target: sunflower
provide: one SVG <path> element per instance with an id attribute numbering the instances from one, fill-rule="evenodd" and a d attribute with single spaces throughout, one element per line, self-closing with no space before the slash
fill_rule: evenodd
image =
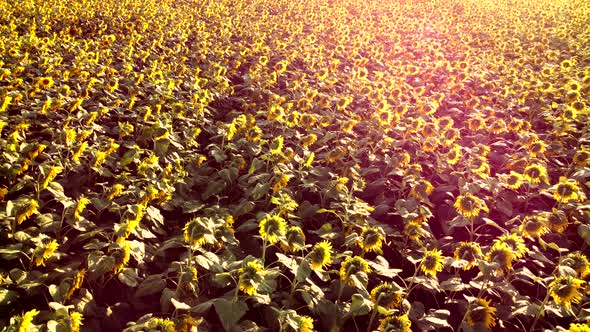
<path id="1" fill-rule="evenodd" d="M 24 204 L 20 205 L 18 209 L 16 209 L 16 214 L 15 218 L 18 224 L 20 224 L 30 217 L 32 215 L 39 212 L 38 211 L 39 205 L 37 201 L 33 199 L 28 199 Z"/>
<path id="2" fill-rule="evenodd" d="M 516 118 L 512 118 L 508 124 L 508 129 L 513 132 L 516 133 L 520 132 L 520 131 L 523 127 L 523 120 Z"/>
<path id="3" fill-rule="evenodd" d="M 79 332 L 80 330 L 80 326 L 84 324 L 82 323 L 83 319 L 83 315 L 81 313 L 77 312 L 72 312 L 69 317 L 70 323 L 70 331 L 73 332 Z"/>
<path id="4" fill-rule="evenodd" d="M 56 239 L 51 240 L 51 241 L 40 247 L 38 247 L 34 254 L 35 262 L 35 266 L 39 266 L 44 265 L 45 261 L 52 257 L 55 251 L 58 249 L 59 245 Z"/>
<path id="5" fill-rule="evenodd" d="M 467 321 L 470 326 L 476 326 L 482 328 L 489 329 L 496 325 L 495 319 L 496 320 L 495 316 L 496 308 L 489 305 L 491 301 L 483 298 L 478 298 L 475 304 L 470 304 L 469 311 L 467 315 Z"/>
<path id="6" fill-rule="evenodd" d="M 445 146 L 449 146 L 455 142 L 460 136 L 460 133 L 458 129 L 454 128 L 448 128 L 442 132 L 443 141 L 443 145 Z"/>
<path id="7" fill-rule="evenodd" d="M 504 234 L 494 239 L 494 245 L 506 244 L 511 250 L 513 254 L 516 259 L 522 258 L 526 254 L 527 254 L 529 250 L 525 243 L 524 239 L 516 233 L 511 233 L 509 234 Z"/>
<path id="8" fill-rule="evenodd" d="M 487 207 L 484 201 L 468 192 L 463 195 L 461 195 L 455 200 L 454 206 L 459 214 L 467 218 L 474 217 L 478 216 L 481 210 L 487 211 Z"/>
<path id="9" fill-rule="evenodd" d="M 429 195 L 433 192 L 434 188 L 434 187 L 429 181 L 424 179 L 419 179 L 417 183 L 413 185 L 410 191 L 410 196 L 412 196 L 418 199 L 423 200 L 427 200 Z"/>
<path id="10" fill-rule="evenodd" d="M 41 77 L 37 82 L 37 86 L 38 88 L 49 89 L 54 85 L 54 81 L 53 78 L 49 77 Z"/>
<path id="11" fill-rule="evenodd" d="M 559 233 L 563 233 L 567 228 L 569 224 L 568 218 L 563 211 L 554 208 L 551 212 L 546 212 L 546 222 L 548 227 L 554 232 Z"/>
<path id="12" fill-rule="evenodd" d="M 461 157 L 461 146 L 457 144 L 453 144 L 453 145 L 447 153 L 446 153 L 445 157 L 446 162 L 450 165 L 454 165 L 457 164 Z"/>
<path id="13" fill-rule="evenodd" d="M 478 156 L 474 156 L 469 160 L 468 165 L 468 167 L 471 171 L 472 173 L 477 175 L 481 177 L 482 178 L 486 178 L 489 176 L 490 172 L 490 167 L 486 158 L 485 155 L 476 155 Z"/>
<path id="14" fill-rule="evenodd" d="M 366 260 L 359 256 L 348 256 L 345 260 L 341 265 L 341 267 L 339 271 L 341 280 L 346 282 L 350 285 L 354 284 L 353 283 L 351 276 L 355 275 L 361 272 L 366 273 L 370 273 L 370 268 Z"/>
<path id="15" fill-rule="evenodd" d="M 590 151 L 585 149 L 584 147 L 576 152 L 573 158 L 574 165 L 575 164 L 581 166 L 590 166 Z"/>
<path id="16" fill-rule="evenodd" d="M 424 229 L 421 223 L 422 222 L 417 222 L 409 221 L 404 227 L 404 232 L 405 236 L 412 241 L 419 243 L 421 243 L 421 239 L 430 236 L 429 232 Z"/>
<path id="17" fill-rule="evenodd" d="M 286 231 L 287 223 L 283 218 L 278 215 L 267 215 L 260 221 L 259 228 L 259 232 L 262 238 L 267 241 L 271 244 L 277 243 L 284 235 Z"/>
<path id="18" fill-rule="evenodd" d="M 507 131 L 506 124 L 504 120 L 502 119 L 497 119 L 489 126 L 488 130 L 492 133 L 496 135 L 497 135 L 508 132 Z"/>
<path id="19" fill-rule="evenodd" d="M 485 119 L 480 116 L 478 116 L 468 120 L 468 128 L 473 132 L 479 131 L 480 130 L 484 128 L 486 124 Z"/>
<path id="20" fill-rule="evenodd" d="M 468 262 L 463 268 L 463 270 L 468 270 L 475 266 L 477 259 L 482 258 L 482 252 L 480 246 L 475 242 L 461 242 L 454 252 L 454 260 L 462 260 Z"/>
<path id="21" fill-rule="evenodd" d="M 32 309 L 32 310 L 26 312 L 23 316 L 19 325 L 19 327 L 18 331 L 21 332 L 26 332 L 30 330 L 31 324 L 33 320 L 40 312 L 40 311 L 36 309 Z"/>
<path id="22" fill-rule="evenodd" d="M 258 260 L 248 261 L 245 267 L 240 268 L 239 273 L 239 289 L 245 293 L 251 296 L 255 294 L 257 290 L 257 285 L 254 280 L 259 272 L 264 270 L 264 267 Z"/>
<path id="23" fill-rule="evenodd" d="M 548 290 L 556 303 L 568 309 L 570 308 L 572 303 L 578 303 L 582 300 L 582 295 L 580 291 L 585 282 L 583 280 L 570 276 L 561 276 L 554 278 L 556 279 L 549 284 Z"/>
<path id="24" fill-rule="evenodd" d="M 394 283 L 383 283 L 372 290 L 370 294 L 370 299 L 375 305 L 383 307 L 387 309 L 392 309 L 399 308 L 403 297 L 403 289 Z"/>
<path id="25" fill-rule="evenodd" d="M 542 182 L 549 185 L 549 180 L 546 168 L 539 164 L 533 164 L 526 167 L 523 174 L 525 179 L 532 184 L 539 184 Z"/>
<path id="26" fill-rule="evenodd" d="M 322 270 L 322 268 L 332 263 L 332 246 L 330 242 L 326 241 L 321 241 L 323 242 L 316 243 L 309 254 L 306 257 L 309 259 L 312 270 Z"/>
<path id="27" fill-rule="evenodd" d="M 207 228 L 203 225 L 200 218 L 194 218 L 187 223 L 183 229 L 183 238 L 185 243 L 189 244 L 189 246 L 194 247 L 201 246 L 206 243 L 206 238 L 205 236 L 208 232 Z"/>
<path id="28" fill-rule="evenodd" d="M 587 257 L 583 253 L 578 252 L 568 254 L 562 261 L 561 264 L 570 267 L 575 270 L 580 278 L 584 278 L 590 274 L 590 264 Z"/>
<path id="29" fill-rule="evenodd" d="M 541 140 L 537 140 L 537 141 L 532 142 L 529 144 L 527 146 L 530 156 L 534 158 L 538 155 L 542 155 L 546 150 L 547 145 L 542 141 Z"/>
<path id="30" fill-rule="evenodd" d="M 438 133 L 437 127 L 436 124 L 432 123 L 428 123 L 424 125 L 421 131 L 422 136 L 427 138 L 429 137 L 433 137 L 437 135 Z"/>
<path id="31" fill-rule="evenodd" d="M 438 125 L 442 130 L 451 128 L 454 124 L 454 120 L 451 117 L 447 116 L 443 116 L 439 118 L 438 117 L 437 122 Z"/>
<path id="32" fill-rule="evenodd" d="M 513 190 L 516 190 L 520 188 L 522 184 L 524 179 L 523 175 L 514 171 L 510 171 L 510 173 L 509 174 L 504 176 L 502 182 L 504 185 L 506 187 Z"/>
<path id="33" fill-rule="evenodd" d="M 302 138 L 301 141 L 302 146 L 306 147 L 306 148 L 310 146 L 316 142 L 318 138 L 317 135 L 316 135 L 312 133 Z"/>
<path id="34" fill-rule="evenodd" d="M 585 197 L 584 193 L 581 191 L 577 181 L 564 177 L 560 177 L 560 182 L 551 188 L 553 192 L 553 196 L 556 201 L 560 202 L 579 201 L 584 201 Z"/>
<path id="35" fill-rule="evenodd" d="M 384 233 L 382 229 L 378 227 L 364 227 L 361 233 L 360 238 L 357 243 L 366 253 L 371 251 L 379 253 L 381 252 L 382 243 L 384 239 Z"/>
<path id="36" fill-rule="evenodd" d="M 440 144 L 441 144 L 440 140 L 436 137 L 430 137 L 423 141 L 421 149 L 426 152 L 431 152 L 435 151 Z"/>
<path id="37" fill-rule="evenodd" d="M 441 272 L 443 269 L 443 260 L 442 251 L 437 249 L 433 249 L 425 252 L 421 262 L 421 269 L 425 275 L 436 276 L 437 272 Z"/>
<path id="38" fill-rule="evenodd" d="M 586 324 L 578 323 L 571 323 L 568 330 L 565 331 L 568 332 L 590 332 L 590 325 Z"/>
<path id="39" fill-rule="evenodd" d="M 277 155 L 281 153 L 283 148 L 283 144 L 284 140 L 282 136 L 276 136 L 272 141 L 269 147 L 269 152 L 273 155 Z"/>
<path id="40" fill-rule="evenodd" d="M 298 323 L 298 332 L 312 332 L 314 327 L 313 322 L 314 322 L 313 318 L 312 318 L 308 316 L 300 316 L 297 323 Z"/>
<path id="41" fill-rule="evenodd" d="M 488 253 L 485 260 L 489 263 L 495 263 L 499 265 L 496 271 L 501 274 L 505 271 L 512 269 L 512 262 L 515 257 L 513 250 L 511 249 L 509 245 L 503 242 L 498 242 L 493 245 Z"/>
<path id="42" fill-rule="evenodd" d="M 285 236 L 285 240 L 281 242 L 281 248 L 285 251 L 293 252 L 300 251 L 305 247 L 305 235 L 300 227 L 296 226 L 292 226 L 287 229 Z"/>
<path id="43" fill-rule="evenodd" d="M 519 228 L 520 233 L 525 236 L 534 238 L 535 237 L 540 237 L 545 234 L 549 233 L 549 229 L 547 226 L 546 220 L 546 216 L 540 214 L 533 216 L 527 216 L 523 219 L 521 224 Z"/>
<path id="44" fill-rule="evenodd" d="M 380 324 L 378 330 L 380 332 L 411 332 L 411 322 L 407 315 L 395 316 L 397 315 L 390 315 L 381 319 Z"/>

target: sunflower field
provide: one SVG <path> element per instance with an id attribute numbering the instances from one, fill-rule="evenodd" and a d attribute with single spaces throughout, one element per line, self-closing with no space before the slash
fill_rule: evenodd
<path id="1" fill-rule="evenodd" d="M 585 0 L 309 0 L 0 0 L 0 331 L 232 331 L 590 331 L 590 3 Z"/>

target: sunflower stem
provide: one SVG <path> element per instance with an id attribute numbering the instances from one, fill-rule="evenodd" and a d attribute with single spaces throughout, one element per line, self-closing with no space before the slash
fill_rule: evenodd
<path id="1" fill-rule="evenodd" d="M 373 322 L 376 316 L 377 312 L 378 311 L 374 308 L 373 307 L 373 311 L 368 324 L 367 331 L 367 332 L 371 332 L 371 328 L 373 324 Z M 377 306 L 377 304 L 374 305 Z"/>
<path id="2" fill-rule="evenodd" d="M 538 312 L 536 315 L 534 320 L 529 330 L 529 332 L 533 332 L 539 319 L 543 314 L 544 312 L 544 308 L 549 298 L 550 294 L 549 290 L 547 290 L 546 295 L 542 302 Z"/>
<path id="3" fill-rule="evenodd" d="M 267 246 L 267 242 L 265 238 L 263 241 L 262 255 L 261 259 L 262 259 L 263 266 L 265 263 L 265 258 Z"/>

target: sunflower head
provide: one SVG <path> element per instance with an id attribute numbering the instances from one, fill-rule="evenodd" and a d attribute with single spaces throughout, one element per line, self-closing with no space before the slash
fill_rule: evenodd
<path id="1" fill-rule="evenodd" d="M 324 267 L 328 265 L 332 262 L 332 246 L 330 242 L 326 241 L 321 241 L 323 242 L 316 243 L 309 254 L 306 256 L 309 260 L 312 270 L 320 270 Z"/>
<path id="2" fill-rule="evenodd" d="M 421 269 L 425 275 L 436 276 L 437 273 L 443 271 L 443 256 L 441 251 L 437 249 L 433 249 L 425 252 L 421 262 Z"/>
<path id="3" fill-rule="evenodd" d="M 468 262 L 463 268 L 464 270 L 468 270 L 472 268 L 476 263 L 478 259 L 482 257 L 482 252 L 480 246 L 475 242 L 461 242 L 454 252 L 454 260 L 462 260 Z"/>
<path id="4" fill-rule="evenodd" d="M 314 327 L 313 322 L 314 322 L 313 318 L 312 318 L 308 316 L 299 316 L 298 322 L 299 328 L 298 327 L 298 332 L 312 332 Z"/>
<path id="5" fill-rule="evenodd" d="M 381 319 L 380 324 L 378 330 L 380 332 L 411 332 L 411 322 L 407 315 L 403 315 L 399 316 L 395 315 L 390 315 Z"/>
<path id="6" fill-rule="evenodd" d="M 285 234 L 286 229 L 287 225 L 286 221 L 278 215 L 267 215 L 260 221 L 259 228 L 259 232 L 263 240 L 267 241 L 271 244 L 277 243 Z"/>
<path id="7" fill-rule="evenodd" d="M 566 308 L 570 308 L 572 303 L 579 303 L 582 298 L 582 294 L 580 291 L 585 282 L 582 280 L 572 276 L 561 276 L 555 278 L 555 280 L 550 283 L 548 290 L 556 303 Z"/>
<path id="8" fill-rule="evenodd" d="M 510 247 L 506 243 L 502 242 L 494 243 L 494 244 L 488 253 L 486 259 L 488 263 L 495 263 L 499 265 L 496 271 L 500 274 L 502 274 L 506 271 L 512 269 L 512 262 L 515 257 L 514 253 Z"/>
<path id="9" fill-rule="evenodd" d="M 575 164 L 581 166 L 586 166 L 590 165 L 590 152 L 589 150 L 581 149 L 576 152 L 573 158 L 574 165 Z"/>
<path id="10" fill-rule="evenodd" d="M 557 209 L 553 209 L 552 213 L 547 213 L 546 221 L 549 228 L 554 232 L 559 233 L 563 233 L 567 228 L 569 224 L 568 218 L 563 211 Z"/>
<path id="11" fill-rule="evenodd" d="M 465 217 L 469 218 L 478 216 L 481 210 L 487 210 L 487 206 L 486 206 L 484 201 L 468 192 L 463 195 L 461 195 L 455 200 L 454 206 L 459 214 Z"/>
<path id="12" fill-rule="evenodd" d="M 285 241 L 281 241 L 281 247 L 284 251 L 288 251 L 292 252 L 301 251 L 305 246 L 305 235 L 300 227 L 296 226 L 292 226 L 287 229 L 285 236 Z"/>
<path id="13" fill-rule="evenodd" d="M 524 236 L 533 237 L 540 237 L 545 234 L 549 232 L 549 228 L 547 227 L 546 218 L 544 215 L 537 215 L 533 216 L 527 216 L 523 219 L 521 224 L 519 230 Z"/>
<path id="14" fill-rule="evenodd" d="M 411 221 L 406 223 L 404 227 L 404 235 L 409 239 L 417 243 L 421 243 L 421 239 L 429 236 L 429 232 L 423 228 L 421 220 L 420 222 L 417 222 Z"/>
<path id="15" fill-rule="evenodd" d="M 505 178 L 503 182 L 504 185 L 508 188 L 514 190 L 516 190 L 520 188 L 523 182 L 524 177 L 521 174 L 514 171 L 511 171 Z"/>
<path id="16" fill-rule="evenodd" d="M 246 265 L 239 270 L 239 289 L 245 293 L 249 295 L 255 295 L 257 288 L 257 283 L 255 282 L 258 277 L 258 273 L 264 270 L 264 266 L 257 260 L 247 261 Z"/>
<path id="17" fill-rule="evenodd" d="M 514 258 L 518 259 L 523 257 L 529 250 L 525 244 L 522 237 L 515 233 L 511 233 L 509 234 L 505 234 L 500 236 L 494 240 L 494 245 L 498 244 L 504 244 L 508 246 L 513 253 Z"/>
<path id="18" fill-rule="evenodd" d="M 562 260 L 561 264 L 570 267 L 575 270 L 580 278 L 584 278 L 590 274 L 590 264 L 587 257 L 583 254 L 579 252 L 574 253 L 570 253 Z"/>
<path id="19" fill-rule="evenodd" d="M 401 303 L 403 296 L 403 289 L 394 283 L 383 283 L 372 290 L 370 294 L 370 298 L 372 302 L 376 305 L 383 307 L 387 309 L 394 309 L 399 307 Z"/>
<path id="20" fill-rule="evenodd" d="M 184 242 L 188 244 L 192 247 L 201 246 L 206 243 L 206 236 L 209 232 L 206 226 L 202 223 L 200 218 L 194 218 L 186 224 L 183 230 Z"/>
<path id="21" fill-rule="evenodd" d="M 496 320 L 495 316 L 496 308 L 490 306 L 490 301 L 483 298 L 479 298 L 476 302 L 471 304 L 466 318 L 469 325 L 473 327 L 478 327 L 487 330 L 496 325 L 495 319 Z"/>
<path id="22" fill-rule="evenodd" d="M 382 229 L 378 227 L 364 227 L 361 233 L 360 238 L 357 243 L 366 253 L 371 251 L 376 252 L 381 252 L 382 243 L 384 239 L 384 233 Z"/>
<path id="23" fill-rule="evenodd" d="M 529 183 L 534 184 L 538 184 L 542 183 L 549 184 L 549 180 L 546 168 L 544 166 L 537 164 L 533 164 L 526 167 L 524 171 L 524 177 Z"/>
<path id="24" fill-rule="evenodd" d="M 560 202 L 579 201 L 584 201 L 585 197 L 584 193 L 581 191 L 577 181 L 561 177 L 560 182 L 551 188 L 553 191 L 553 196 L 556 201 Z"/>
<path id="25" fill-rule="evenodd" d="M 342 281 L 346 281 L 349 285 L 353 285 L 354 283 L 350 276 L 356 275 L 356 274 L 361 272 L 366 273 L 370 273 L 370 268 L 366 260 L 359 256 L 348 256 L 345 260 L 341 265 L 340 271 L 340 278 Z"/>

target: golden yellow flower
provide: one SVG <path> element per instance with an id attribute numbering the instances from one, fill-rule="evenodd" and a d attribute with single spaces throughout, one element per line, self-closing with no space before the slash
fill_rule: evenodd
<path id="1" fill-rule="evenodd" d="M 121 195 L 125 186 L 119 183 L 116 183 L 111 189 L 107 197 L 108 200 L 111 201 L 115 198 Z"/>
<path id="2" fill-rule="evenodd" d="M 312 318 L 308 316 L 300 316 L 298 320 L 298 323 L 299 327 L 298 332 L 312 332 L 314 327 L 313 322 L 314 322 L 313 318 Z"/>
<path id="3" fill-rule="evenodd" d="M 77 312 L 73 312 L 71 313 L 70 314 L 70 332 L 79 332 L 80 330 L 80 326 L 84 324 L 82 324 L 83 317 L 81 313 Z"/>
<path id="4" fill-rule="evenodd" d="M 584 324 L 580 323 L 571 323 L 568 330 L 565 331 L 568 332 L 590 332 L 590 325 L 587 324 L 589 323 Z"/>
<path id="5" fill-rule="evenodd" d="M 323 242 L 316 243 L 308 255 L 306 256 L 309 260 L 312 270 L 322 270 L 322 268 L 332 263 L 332 246 L 330 242 L 326 241 L 321 241 Z"/>
<path id="6" fill-rule="evenodd" d="M 560 276 L 555 278 L 555 280 L 550 283 L 548 289 L 549 292 L 557 304 L 563 306 L 568 309 L 570 308 L 572 303 L 579 303 L 583 296 L 580 291 L 582 287 L 585 283 L 583 280 L 570 276 Z"/>
<path id="7" fill-rule="evenodd" d="M 346 282 L 350 285 L 354 284 L 353 283 L 350 277 L 360 272 L 368 273 L 371 271 L 369 266 L 366 260 L 359 256 L 348 256 L 343 263 L 342 261 L 341 267 L 339 271 L 341 280 Z"/>
<path id="8" fill-rule="evenodd" d="M 113 268 L 113 272 L 117 273 L 123 270 L 123 269 L 128 263 L 130 259 L 130 255 L 131 251 L 130 243 L 126 240 L 120 239 L 117 243 L 119 246 L 114 253 L 113 256 L 115 260 L 115 264 Z"/>
<path id="9" fill-rule="evenodd" d="M 15 217 L 18 224 L 20 224 L 27 219 L 33 214 L 38 212 L 38 210 L 39 206 L 37 201 L 33 199 L 29 199 L 17 210 L 16 217 Z"/>
<path id="10" fill-rule="evenodd" d="M 37 316 L 40 312 L 40 311 L 36 309 L 31 309 L 33 310 L 28 311 L 24 314 L 20 323 L 19 326 L 18 332 L 28 332 L 32 322 L 36 315 Z"/>
<path id="11" fill-rule="evenodd" d="M 538 157 L 536 156 L 538 155 L 542 155 L 546 150 L 546 145 L 543 141 L 539 140 L 537 140 L 527 145 L 527 147 L 532 158 Z"/>
<path id="12" fill-rule="evenodd" d="M 307 147 L 311 146 L 313 144 L 317 141 L 318 138 L 317 135 L 316 135 L 312 133 L 302 138 L 301 142 L 302 146 Z"/>
<path id="13" fill-rule="evenodd" d="M 246 266 L 239 270 L 239 289 L 245 293 L 251 296 L 255 294 L 257 290 L 257 285 L 253 280 L 259 272 L 264 270 L 264 267 L 259 261 L 256 260 L 247 262 Z"/>
<path id="14" fill-rule="evenodd" d="M 453 165 L 457 164 L 461 157 L 461 149 L 460 145 L 456 144 L 453 144 L 453 145 L 447 153 L 446 152 L 445 158 L 446 162 L 450 165 Z"/>
<path id="15" fill-rule="evenodd" d="M 441 251 L 437 249 L 433 249 L 425 252 L 422 259 L 421 264 L 421 269 L 425 275 L 436 276 L 437 273 L 443 271 L 443 256 Z"/>
<path id="16" fill-rule="evenodd" d="M 66 296 L 66 299 L 70 299 L 74 292 L 82 286 L 87 270 L 85 269 L 81 269 L 81 270 L 77 272 L 76 276 L 74 277 L 71 285 Z"/>
<path id="17" fill-rule="evenodd" d="M 539 184 L 542 182 L 549 185 L 549 180 L 546 168 L 544 166 L 537 164 L 533 164 L 526 167 L 524 171 L 524 177 L 529 183 L 534 184 Z"/>
<path id="18" fill-rule="evenodd" d="M 411 322 L 407 315 L 395 316 L 397 315 L 390 315 L 381 319 L 380 324 L 378 330 L 380 332 L 412 332 L 411 326 Z"/>
<path id="19" fill-rule="evenodd" d="M 54 239 L 52 240 L 41 247 L 38 247 L 35 251 L 34 255 L 35 261 L 35 266 L 39 266 L 44 265 L 45 261 L 52 257 L 54 253 L 57 249 L 59 246 L 58 241 Z"/>
<path id="20" fill-rule="evenodd" d="M 465 217 L 469 218 L 478 216 L 481 210 L 487 211 L 487 207 L 484 201 L 468 192 L 463 195 L 461 195 L 455 200 L 454 206 L 459 214 Z"/>
<path id="21" fill-rule="evenodd" d="M 576 152 L 573 158 L 574 165 L 575 164 L 581 166 L 590 166 L 590 151 L 585 149 L 584 147 Z"/>
<path id="22" fill-rule="evenodd" d="M 366 253 L 371 251 L 376 252 L 381 252 L 382 243 L 384 239 L 384 234 L 383 230 L 377 227 L 364 227 L 361 233 L 360 238 L 357 243 Z"/>
<path id="23" fill-rule="evenodd" d="M 370 300 L 376 305 L 383 307 L 387 309 L 393 309 L 398 308 L 401 304 L 403 297 L 403 289 L 394 283 L 383 283 L 372 290 L 370 294 Z"/>
<path id="24" fill-rule="evenodd" d="M 286 187 L 291 177 L 289 175 L 285 174 L 281 174 L 275 184 L 274 184 L 272 189 L 275 194 L 282 190 L 282 189 Z"/>
<path id="25" fill-rule="evenodd" d="M 423 228 L 422 223 L 423 222 L 417 222 L 411 221 L 406 223 L 404 227 L 404 235 L 408 237 L 411 241 L 416 241 L 414 242 L 421 243 L 421 238 L 425 238 L 430 236 L 429 232 Z"/>
<path id="26" fill-rule="evenodd" d="M 201 246 L 206 243 L 206 235 L 208 231 L 202 223 L 200 218 L 197 217 L 188 222 L 183 229 L 183 236 L 184 242 L 188 244 L 193 247 Z"/>
<path id="27" fill-rule="evenodd" d="M 412 196 L 418 199 L 425 200 L 427 200 L 429 195 L 433 192 L 434 188 L 434 186 L 427 180 L 423 179 L 419 179 L 412 187 L 410 191 L 410 196 Z"/>
<path id="28" fill-rule="evenodd" d="M 267 241 L 271 244 L 277 243 L 285 234 L 286 229 L 287 225 L 286 221 L 278 215 L 267 215 L 260 221 L 259 228 L 259 232 L 262 238 Z"/>
<path id="29" fill-rule="evenodd" d="M 494 239 L 494 245 L 506 244 L 511 250 L 513 254 L 514 258 L 518 259 L 521 258 L 528 253 L 529 250 L 525 243 L 524 239 L 516 233 L 511 233 L 509 234 L 504 234 Z"/>
<path id="30" fill-rule="evenodd" d="M 561 264 L 572 268 L 577 272 L 579 277 L 583 279 L 590 274 L 590 264 L 587 257 L 583 253 L 578 252 L 568 254 L 562 261 Z"/>
<path id="31" fill-rule="evenodd" d="M 283 138 L 282 136 L 278 136 L 274 138 L 269 146 L 269 152 L 273 155 L 277 155 L 281 153 L 283 148 Z"/>
<path id="32" fill-rule="evenodd" d="M 504 177 L 502 183 L 508 188 L 514 190 L 516 190 L 521 187 L 522 184 L 524 179 L 523 175 L 514 171 L 510 171 L 510 173 Z"/>
<path id="33" fill-rule="evenodd" d="M 480 247 L 478 243 L 474 242 L 461 242 L 455 250 L 454 253 L 454 260 L 463 260 L 468 263 L 463 267 L 464 270 L 468 270 L 475 266 L 477 262 L 482 256 L 482 252 Z"/>
<path id="34" fill-rule="evenodd" d="M 505 271 L 512 269 L 512 262 L 515 257 L 513 250 L 507 244 L 503 242 L 494 243 L 494 244 L 488 253 L 486 259 L 488 263 L 497 263 L 499 268 L 495 271 L 502 275 Z"/>
<path id="35" fill-rule="evenodd" d="M 296 226 L 292 226 L 287 229 L 285 236 L 285 241 L 281 241 L 281 247 L 284 251 L 288 251 L 292 252 L 301 251 L 305 246 L 305 239 L 306 241 L 305 235 L 300 227 Z"/>
<path id="36" fill-rule="evenodd" d="M 586 200 L 585 194 L 581 191 L 577 181 L 576 180 L 568 179 L 565 177 L 560 177 L 559 183 L 553 186 L 550 190 L 552 190 L 554 199 L 559 202 L 580 201 Z"/>
<path id="37" fill-rule="evenodd" d="M 84 196 L 82 196 L 79 198 L 74 211 L 74 218 L 77 220 L 79 220 L 81 216 L 80 215 L 88 204 L 90 203 L 90 200 Z"/>
<path id="38" fill-rule="evenodd" d="M 46 189 L 49 184 L 50 183 L 54 180 L 57 175 L 63 171 L 63 167 L 59 166 L 52 166 L 46 176 L 42 184 L 41 185 L 41 189 Z"/>
<path id="39" fill-rule="evenodd" d="M 37 82 L 37 87 L 40 88 L 47 89 L 51 88 L 54 84 L 54 82 L 53 78 L 49 77 L 41 77 Z"/>
<path id="40" fill-rule="evenodd" d="M 483 298 L 478 298 L 475 304 L 470 304 L 469 312 L 466 318 L 469 325 L 473 327 L 478 327 L 482 328 L 489 329 L 496 325 L 495 319 L 496 320 L 495 316 L 496 308 L 489 305 L 491 301 Z"/>
<path id="41" fill-rule="evenodd" d="M 545 216 L 541 215 L 537 215 L 533 216 L 527 216 L 523 219 L 521 224 L 519 230 L 524 236 L 533 237 L 540 237 L 545 234 L 549 232 L 549 229 L 546 224 Z"/>
<path id="42" fill-rule="evenodd" d="M 482 178 L 486 178 L 489 176 L 490 172 L 490 167 L 486 157 L 482 155 L 478 155 L 471 158 L 470 158 L 468 163 L 468 167 L 471 171 L 473 173 L 481 177 Z"/>

